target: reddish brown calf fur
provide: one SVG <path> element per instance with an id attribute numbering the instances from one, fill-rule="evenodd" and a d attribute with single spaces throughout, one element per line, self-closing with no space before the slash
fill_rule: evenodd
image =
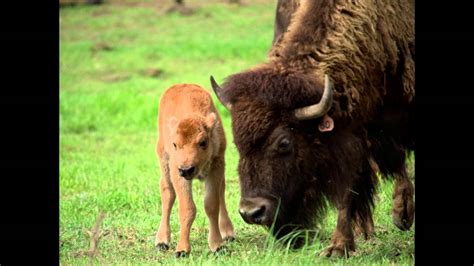
<path id="1" fill-rule="evenodd" d="M 164 93 L 161 99 L 158 119 L 159 135 L 156 150 L 160 162 L 161 170 L 160 186 L 162 205 L 162 218 L 156 237 L 155 245 L 160 249 L 168 249 L 171 240 L 169 224 L 171 210 L 177 195 L 180 227 L 180 235 L 176 250 L 176 255 L 180 256 L 189 254 L 191 247 L 189 242 L 190 230 L 196 214 L 196 209 L 192 194 L 192 179 L 197 178 L 205 182 L 205 210 L 209 220 L 209 231 L 208 240 L 209 248 L 214 252 L 220 248 L 224 239 L 235 239 L 233 226 L 227 212 L 224 198 L 225 184 L 224 172 L 225 168 L 224 154 L 226 147 L 226 140 L 221 120 L 208 92 L 197 85 L 189 84 L 179 84 L 171 87 Z"/>

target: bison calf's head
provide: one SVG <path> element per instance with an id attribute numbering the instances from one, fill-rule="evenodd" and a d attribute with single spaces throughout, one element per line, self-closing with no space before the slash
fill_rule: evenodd
<path id="1" fill-rule="evenodd" d="M 281 236 L 297 228 L 305 228 L 311 223 L 314 215 L 315 204 L 323 204 L 322 194 L 315 191 L 322 187 L 317 182 L 322 169 L 326 167 L 324 157 L 328 150 L 320 140 L 329 136 L 334 127 L 334 121 L 327 113 L 331 107 L 333 90 L 328 76 L 319 79 L 301 74 L 290 74 L 284 75 L 263 69 L 239 73 L 228 78 L 222 89 L 211 76 L 211 84 L 219 100 L 231 112 L 234 140 L 240 155 L 238 170 L 241 189 L 240 214 L 247 223 L 264 225 L 269 227 L 274 226 L 274 235 Z"/>
<path id="2" fill-rule="evenodd" d="M 215 148 L 214 145 L 209 145 L 212 140 L 211 135 L 214 128 L 217 122 L 217 118 L 215 113 L 211 113 L 206 117 L 195 115 L 189 116 L 179 121 L 175 118 L 170 118 L 168 122 L 168 126 L 173 134 L 170 141 L 173 147 L 171 151 L 175 154 L 171 157 L 174 161 L 172 165 L 178 166 L 177 170 L 180 176 L 188 180 L 204 175 L 208 169 L 213 152 L 211 149 Z"/>

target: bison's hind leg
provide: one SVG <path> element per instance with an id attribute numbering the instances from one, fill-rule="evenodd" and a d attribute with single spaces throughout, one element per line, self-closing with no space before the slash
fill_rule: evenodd
<path id="1" fill-rule="evenodd" d="M 374 142 L 377 145 L 374 145 L 373 152 L 381 173 L 386 177 L 393 176 L 395 179 L 395 184 L 393 194 L 393 198 L 392 219 L 394 224 L 401 230 L 409 230 L 414 221 L 414 188 L 413 183 L 409 180 L 406 168 L 407 145 L 411 143 L 403 143 L 403 140 L 399 137 L 395 137 L 388 135 L 390 136 L 379 136 L 378 141 Z"/>
<path id="2" fill-rule="evenodd" d="M 414 221 L 414 188 L 413 183 L 409 180 L 406 168 L 406 151 L 401 146 L 393 145 L 385 145 L 385 153 L 384 158 L 379 159 L 379 167 L 382 174 L 387 177 L 392 176 L 395 178 L 395 182 L 393 194 L 392 211 L 392 219 L 394 224 L 401 230 L 409 230 Z"/>
<path id="3" fill-rule="evenodd" d="M 225 200 L 225 179 L 223 178 L 221 183 L 221 187 L 219 193 L 220 200 L 219 205 L 220 203 L 219 212 L 219 229 L 223 239 L 227 241 L 231 241 L 235 240 L 235 235 L 232 222 L 231 221 L 227 211 Z"/>
<path id="4" fill-rule="evenodd" d="M 224 170 L 222 162 L 216 159 L 211 167 L 210 175 L 206 178 L 205 183 L 205 210 L 208 217 L 209 225 L 208 243 L 209 247 L 212 252 L 218 252 L 223 244 L 222 237 L 220 229 L 220 223 L 219 219 L 221 207 L 222 202 L 221 202 L 223 194 L 221 193 L 222 187 Z"/>
<path id="5" fill-rule="evenodd" d="M 400 173 L 395 174 L 395 185 L 393 195 L 393 203 L 392 216 L 393 222 L 399 229 L 404 231 L 409 230 L 413 223 L 414 217 L 414 204 L 413 200 L 414 194 L 414 187 L 412 183 L 408 178 L 406 173 L 405 166 Z"/>

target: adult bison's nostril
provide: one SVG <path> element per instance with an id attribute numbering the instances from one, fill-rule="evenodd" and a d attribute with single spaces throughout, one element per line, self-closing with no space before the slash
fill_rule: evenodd
<path id="1" fill-rule="evenodd" d="M 265 217 L 265 210 L 266 210 L 265 206 L 261 206 L 251 210 L 246 210 L 240 209 L 239 212 L 242 217 L 247 223 L 250 223 L 261 224 Z"/>
<path id="2" fill-rule="evenodd" d="M 193 166 L 189 166 L 191 167 L 179 167 L 178 169 L 180 177 L 181 176 L 186 178 L 191 177 L 194 173 L 196 168 Z"/>
<path id="3" fill-rule="evenodd" d="M 264 198 L 257 197 L 255 198 L 243 198 L 241 199 L 239 212 L 244 221 L 250 224 L 261 224 L 265 225 L 270 224 L 273 216 L 271 209 L 270 211 L 272 205 L 270 201 Z"/>

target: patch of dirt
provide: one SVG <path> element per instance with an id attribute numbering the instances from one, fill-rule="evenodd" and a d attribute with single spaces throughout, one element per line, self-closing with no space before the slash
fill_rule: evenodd
<path id="1" fill-rule="evenodd" d="M 112 51 L 114 48 L 110 45 L 104 42 L 96 42 L 91 48 L 91 52 L 94 53 L 102 51 Z"/>
<path id="2" fill-rule="evenodd" d="M 92 12 L 92 16 L 96 17 L 99 16 L 107 15 L 111 15 L 112 13 L 108 8 L 104 7 L 99 9 L 98 9 Z"/>
<path id="3" fill-rule="evenodd" d="M 131 78 L 130 75 L 123 73 L 111 73 L 113 74 L 109 74 L 102 77 L 101 80 L 105 82 L 110 82 L 110 83 L 123 81 L 127 80 Z"/>
<path id="4" fill-rule="evenodd" d="M 141 73 L 144 76 L 154 78 L 158 78 L 163 77 L 163 76 L 165 73 L 163 69 L 151 67 L 152 68 L 145 69 L 147 70 L 142 70 Z"/>
<path id="5" fill-rule="evenodd" d="M 185 5 L 180 4 L 176 4 L 166 10 L 166 13 L 172 13 L 176 12 L 184 16 L 188 16 L 194 14 L 195 12 L 195 10 L 194 9 L 189 7 Z"/>
<path id="6" fill-rule="evenodd" d="M 86 124 L 82 124 L 80 125 L 72 126 L 65 129 L 65 130 L 67 133 L 80 134 L 92 132 L 97 131 L 97 127 L 96 126 L 91 124 L 85 125 Z"/>
<path id="7" fill-rule="evenodd" d="M 117 240 L 119 241 L 121 246 L 133 246 L 139 244 L 143 244 L 147 242 L 143 237 L 138 236 L 135 230 L 130 228 L 126 228 L 128 229 L 115 229 L 114 236 L 119 239 Z"/>
<path id="8" fill-rule="evenodd" d="M 60 7 L 70 7 L 78 5 L 96 5 L 103 4 L 104 0 L 60 0 L 59 3 Z"/>

